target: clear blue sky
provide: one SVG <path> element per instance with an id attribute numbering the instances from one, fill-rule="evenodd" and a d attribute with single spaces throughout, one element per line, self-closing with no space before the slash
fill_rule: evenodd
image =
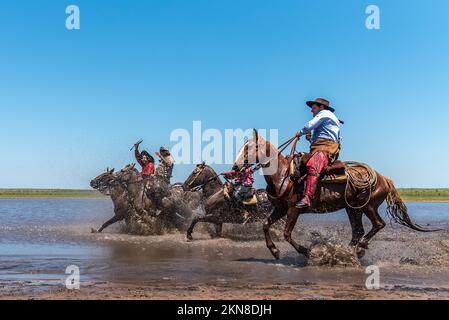
<path id="1" fill-rule="evenodd" d="M 88 188 L 89 181 L 107 166 L 119 168 L 134 160 L 128 149 L 137 138 L 145 139 L 144 146 L 152 152 L 162 144 L 169 144 L 169 133 L 176 128 L 191 128 L 193 120 L 201 120 L 206 128 L 279 128 L 281 141 L 293 135 L 311 116 L 303 101 L 321 96 L 331 99 L 340 118 L 345 120 L 342 159 L 365 161 L 402 187 L 449 187 L 449 58 L 449 0 L 417 1 L 402 0 L 374 1 L 243 0 L 113 1 L 88 0 L 58 1 L 53 0 L 1 2 L 0 9 L 0 149 L 0 187 Z M 65 30 L 65 7 L 70 4 L 79 5 L 81 12 L 81 31 Z M 365 7 L 370 4 L 379 5 L 381 12 L 381 29 L 376 31 L 365 29 Z M 177 166 L 174 180 L 183 180 L 191 166 Z M 308 146 L 302 141 L 300 149 Z"/>

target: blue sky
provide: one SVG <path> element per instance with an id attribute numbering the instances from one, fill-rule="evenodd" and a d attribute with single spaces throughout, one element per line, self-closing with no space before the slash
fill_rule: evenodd
<path id="1" fill-rule="evenodd" d="M 170 132 L 176 128 L 191 129 L 193 120 L 201 120 L 204 128 L 278 128 L 281 142 L 299 130 L 312 114 L 303 102 L 322 95 L 332 101 L 340 118 L 345 120 L 342 159 L 362 161 L 368 163 L 403 187 L 449 187 L 449 151 L 447 147 L 449 119 L 449 2 L 445 0 L 419 1 L 346 1 L 264 0 L 121 1 L 75 0 L 70 2 L 53 0 L 35 1 L 18 0 L 0 5 L 0 149 L 0 187 L 88 188 L 89 181 L 107 166 L 119 168 L 134 160 L 129 148 L 136 139 L 143 138 L 145 147 L 152 153 L 161 145 L 169 145 Z M 69 31 L 65 28 L 65 7 L 71 4 L 79 5 L 81 13 L 81 30 Z M 381 11 L 381 30 L 365 29 L 365 8 L 370 4 L 378 5 Z M 174 180 L 183 180 L 192 166 L 177 166 Z M 299 149 L 307 149 L 307 144 L 302 142 Z"/>

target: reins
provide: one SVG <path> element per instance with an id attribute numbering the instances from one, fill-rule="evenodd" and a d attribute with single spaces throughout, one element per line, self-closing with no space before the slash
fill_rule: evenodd
<path id="1" fill-rule="evenodd" d="M 204 183 L 192 188 L 193 189 L 189 190 L 195 192 L 200 190 L 204 188 L 204 186 L 213 181 L 219 178 L 222 174 L 218 174 L 220 175 L 215 175 L 215 176 L 209 179 L 205 182 Z M 189 183 L 189 187 L 191 184 L 192 183 Z"/>
<path id="2" fill-rule="evenodd" d="M 286 173 L 282 180 L 280 188 L 279 187 L 280 194 L 276 196 L 271 195 L 267 193 L 270 198 L 277 200 L 281 199 L 285 194 L 287 192 L 288 188 L 286 188 L 283 192 L 282 190 L 283 186 L 289 175 L 289 170 L 291 163 L 293 160 L 295 151 L 296 151 L 297 142 L 299 141 L 299 137 L 295 136 L 286 141 L 279 146 L 279 150 L 276 156 L 277 157 L 291 144 L 293 143 L 288 159 Z M 275 158 L 273 157 L 267 161 L 263 164 L 259 164 L 254 171 L 256 171 L 264 167 Z"/>

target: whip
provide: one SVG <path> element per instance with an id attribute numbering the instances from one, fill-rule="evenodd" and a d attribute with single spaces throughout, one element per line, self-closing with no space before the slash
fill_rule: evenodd
<path id="1" fill-rule="evenodd" d="M 141 139 L 135 143 L 131 148 L 130 151 L 132 151 L 135 147 L 136 145 L 140 145 L 143 141 L 143 139 Z"/>

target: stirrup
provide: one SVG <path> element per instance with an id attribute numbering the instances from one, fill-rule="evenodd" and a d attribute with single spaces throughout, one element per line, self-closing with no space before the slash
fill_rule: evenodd
<path id="1" fill-rule="evenodd" d="M 295 208 L 299 209 L 303 209 L 311 207 L 311 202 L 309 199 L 309 204 L 308 204 L 303 200 L 306 198 L 303 198 L 303 199 L 296 203 Z"/>

